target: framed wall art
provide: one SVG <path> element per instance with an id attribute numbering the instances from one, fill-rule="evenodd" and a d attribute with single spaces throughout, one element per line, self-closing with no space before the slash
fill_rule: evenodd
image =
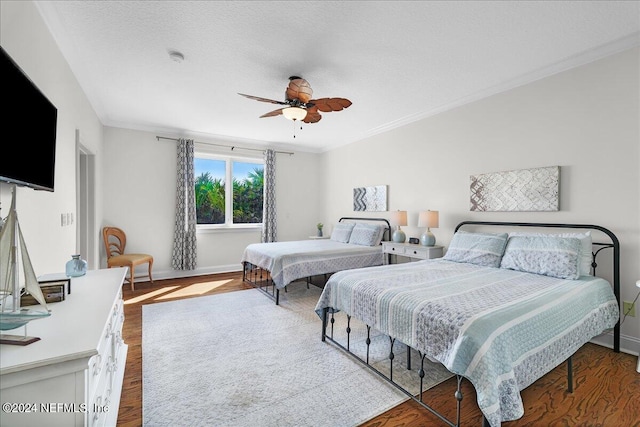
<path id="1" fill-rule="evenodd" d="M 387 185 L 380 185 L 382 186 L 364 187 L 353 188 L 353 211 L 387 211 Z"/>
<path id="2" fill-rule="evenodd" d="M 559 196 L 560 166 L 516 170 L 475 175 L 470 175 L 470 211 L 509 211 L 513 212 L 520 211 L 559 211 Z"/>

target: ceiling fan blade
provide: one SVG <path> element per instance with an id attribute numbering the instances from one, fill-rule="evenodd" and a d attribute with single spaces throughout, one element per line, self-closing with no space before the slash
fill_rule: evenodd
<path id="1" fill-rule="evenodd" d="M 312 97 L 313 91 L 309 83 L 304 79 L 294 76 L 290 77 L 290 81 L 285 93 L 286 100 L 293 100 L 297 99 L 306 104 Z"/>
<path id="2" fill-rule="evenodd" d="M 282 115 L 282 109 L 278 109 L 264 114 L 259 118 L 272 117 Z"/>
<path id="3" fill-rule="evenodd" d="M 310 100 L 309 102 L 315 106 L 319 111 L 325 112 L 340 111 L 352 105 L 352 103 L 350 100 L 343 98 L 319 98 L 321 99 Z"/>
<path id="4" fill-rule="evenodd" d="M 285 105 L 290 105 L 286 102 L 280 101 L 259 97 L 240 93 L 237 93 L 240 95 L 248 98 L 251 99 L 263 102 L 266 102 L 274 104 Z"/>
<path id="5" fill-rule="evenodd" d="M 308 111 L 307 114 L 303 120 L 303 122 L 308 123 L 316 123 L 321 120 L 321 116 L 319 112 L 315 111 Z"/>

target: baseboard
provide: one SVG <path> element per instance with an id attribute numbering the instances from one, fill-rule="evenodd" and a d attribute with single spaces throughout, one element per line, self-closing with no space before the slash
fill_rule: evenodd
<path id="1" fill-rule="evenodd" d="M 198 268 L 194 270 L 169 270 L 153 271 L 153 276 L 154 280 L 172 279 L 205 275 L 214 274 L 234 272 L 242 272 L 242 266 L 237 264 L 233 264 L 231 265 L 216 266 L 214 267 Z M 141 277 L 140 280 L 136 279 L 136 283 L 149 282 L 149 277 Z"/>
<path id="2" fill-rule="evenodd" d="M 633 355 L 640 355 L 640 340 L 636 337 L 621 334 L 620 341 L 620 351 L 626 353 Z M 590 342 L 613 349 L 613 333 L 614 332 L 610 331 L 593 338 Z"/>

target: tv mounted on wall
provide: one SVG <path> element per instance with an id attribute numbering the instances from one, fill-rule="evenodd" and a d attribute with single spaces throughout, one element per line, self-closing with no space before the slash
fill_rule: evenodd
<path id="1" fill-rule="evenodd" d="M 2 86 L 3 122 L 2 131 L 3 153 L 0 157 L 0 181 L 29 187 L 39 190 L 54 191 L 57 119 L 57 109 L 29 78 L 0 45 L 0 81 Z"/>

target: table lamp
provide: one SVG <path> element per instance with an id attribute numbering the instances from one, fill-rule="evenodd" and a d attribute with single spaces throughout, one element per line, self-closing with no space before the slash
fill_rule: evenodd
<path id="1" fill-rule="evenodd" d="M 407 211 L 399 211 L 392 212 L 390 220 L 391 225 L 396 226 L 396 230 L 392 233 L 392 240 L 397 243 L 403 243 L 406 238 L 406 234 L 402 231 L 400 227 L 407 225 Z"/>
<path id="2" fill-rule="evenodd" d="M 421 236 L 421 244 L 425 246 L 434 246 L 436 241 L 434 234 L 430 230 L 430 228 L 438 228 L 439 224 L 439 211 L 434 211 L 429 210 L 425 211 L 421 211 L 419 215 L 419 219 L 418 224 L 419 227 L 426 227 L 425 232 Z"/>

